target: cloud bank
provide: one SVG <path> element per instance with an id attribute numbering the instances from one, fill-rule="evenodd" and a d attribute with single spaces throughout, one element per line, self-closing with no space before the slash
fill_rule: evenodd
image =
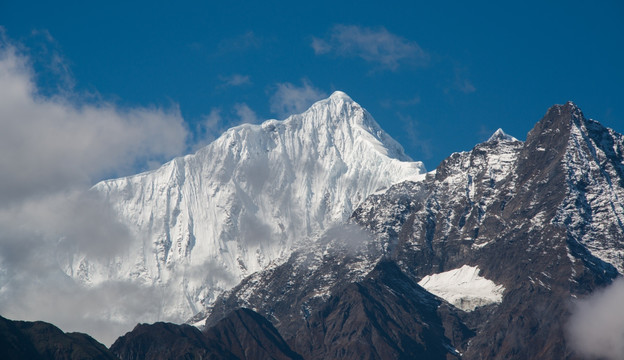
<path id="1" fill-rule="evenodd" d="M 5 40 L 0 40 L 0 115 L 0 169 L 0 202 L 5 203 L 46 192 L 61 190 L 74 185 L 89 184 L 100 177 L 129 170 L 141 162 L 156 158 L 168 158 L 181 153 L 186 147 L 187 131 L 178 108 L 165 109 L 159 108 L 137 108 L 121 109 L 112 104 L 106 103 L 91 104 L 79 103 L 62 96 L 44 97 L 38 94 L 33 72 L 29 64 L 29 59 Z"/>
<path id="2" fill-rule="evenodd" d="M 313 38 L 311 45 L 316 55 L 328 54 L 332 53 L 342 57 L 357 57 L 386 69 L 397 70 L 401 64 L 424 65 L 429 59 L 429 55 L 415 42 L 391 33 L 383 27 L 375 29 L 351 25 L 335 25 L 330 32 L 329 37 L 325 39 Z"/>
<path id="3" fill-rule="evenodd" d="M 571 345 L 580 355 L 593 358 L 601 358 L 614 360 L 621 359 L 624 352 L 624 313 L 621 306 L 624 301 L 624 279 L 618 278 L 606 289 L 596 292 L 587 298 L 576 303 L 568 325 L 568 338 Z"/>
<path id="4" fill-rule="evenodd" d="M 129 231 L 106 202 L 88 190 L 93 183 L 104 177 L 128 173 L 139 167 L 181 154 L 186 148 L 189 134 L 177 106 L 166 108 L 151 107 L 122 108 L 104 101 L 88 102 L 65 85 L 63 91 L 44 95 L 37 84 L 33 64 L 34 60 L 7 39 L 0 30 L 0 303 L 0 313 L 8 318 L 51 321 L 64 330 L 88 332 L 108 344 L 124 331 L 131 329 L 138 321 L 155 321 L 159 316 L 162 295 L 139 284 L 127 282 L 105 282 L 96 286 L 84 287 L 77 284 L 68 276 L 78 269 L 67 268 L 68 257 L 87 255 L 99 261 L 107 261 L 124 251 L 131 240 Z M 64 69 L 63 74 L 69 74 L 58 56 L 54 56 L 51 69 Z"/>

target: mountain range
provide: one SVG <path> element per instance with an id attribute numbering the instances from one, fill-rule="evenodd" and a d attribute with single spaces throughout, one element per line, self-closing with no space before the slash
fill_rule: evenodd
<path id="1" fill-rule="evenodd" d="M 478 359 L 576 359 L 584 356 L 570 339 L 568 325 L 575 299 L 581 299 L 612 283 L 624 269 L 624 136 L 586 117 L 574 103 L 552 106 L 522 142 L 500 130 L 468 152 L 453 153 L 434 170 L 426 173 L 422 163 L 411 161 L 364 109 L 342 92 L 336 92 L 298 116 L 232 128 L 198 153 L 175 159 L 153 171 L 97 184 L 91 189 L 108 200 L 136 238 L 126 253 L 104 261 L 75 253 L 61 266 L 68 275 L 87 287 L 111 279 L 134 280 L 163 290 L 161 316 L 194 325 L 168 323 L 142 324 L 118 339 L 106 352 L 121 359 L 200 358 L 359 359 L 455 358 Z M 3 329 L 41 353 L 37 338 L 7 319 Z"/>

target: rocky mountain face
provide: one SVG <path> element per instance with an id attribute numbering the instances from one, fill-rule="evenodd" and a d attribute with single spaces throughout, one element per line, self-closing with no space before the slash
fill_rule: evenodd
<path id="1" fill-rule="evenodd" d="M 156 287 L 163 296 L 160 318 L 183 321 L 202 310 L 224 290 L 236 285 L 245 277 L 287 258 L 297 242 L 304 243 L 312 241 L 328 228 L 346 221 L 356 206 L 372 193 L 423 173 L 423 165 L 408 158 L 399 144 L 389 137 L 366 111 L 342 92 L 336 92 L 329 98 L 318 102 L 305 112 L 282 121 L 269 120 L 259 125 L 246 124 L 230 129 L 212 143 L 194 154 L 175 159 L 156 170 L 125 178 L 103 181 L 92 188 L 107 199 L 134 235 L 135 240 L 124 255 L 105 260 L 89 258 L 79 254 L 70 255 L 63 267 L 67 274 L 88 286 L 93 286 L 108 280 L 129 280 Z"/>
<path id="2" fill-rule="evenodd" d="M 432 292 L 446 284 L 447 291 L 439 293 L 452 321 L 437 321 L 430 311 L 426 321 L 438 342 L 426 344 L 447 351 L 440 358 L 461 353 L 463 358 L 575 358 L 564 335 L 572 299 L 583 296 L 608 283 L 622 272 L 624 265 L 624 228 L 622 221 L 624 181 L 624 137 L 585 117 L 573 103 L 553 106 L 522 142 L 499 131 L 488 140 L 468 152 L 453 154 L 422 180 L 396 184 L 386 191 L 371 195 L 353 212 L 350 225 L 332 229 L 308 248 L 295 251 L 286 262 L 251 276 L 216 301 L 207 322 L 208 327 L 232 309 L 242 306 L 254 309 L 271 321 L 294 350 L 310 358 L 337 358 L 359 351 L 351 349 L 341 353 L 331 344 L 342 341 L 344 349 L 359 346 L 354 335 L 367 328 L 366 321 L 376 318 L 373 308 L 383 314 L 385 333 L 398 334 L 418 326 L 397 321 L 426 307 L 427 301 L 410 293 L 419 288 L 414 283 L 437 273 L 436 281 L 426 281 Z M 367 287 L 380 262 L 396 264 L 409 286 L 393 288 L 389 280 L 383 281 L 384 286 L 373 290 Z M 472 269 L 470 279 L 488 282 L 480 295 L 461 290 L 470 287 L 452 286 L 461 269 Z M 367 320 L 353 321 L 351 310 L 355 301 L 362 308 Z M 379 348 L 404 349 L 403 345 L 389 336 Z M 364 354 L 375 354 L 375 341 L 369 340 Z M 369 296 L 389 302 L 393 305 L 365 301 Z M 419 299 L 417 304 L 407 305 L 404 298 Z M 406 354 L 397 350 L 396 357 Z M 442 328 L 431 327 L 441 323 Z"/>
<path id="3" fill-rule="evenodd" d="M 607 284 L 623 270 L 624 234 L 621 219 L 622 202 L 618 200 L 622 190 L 622 136 L 584 117 L 574 103 L 552 107 L 528 135 L 525 143 L 504 139 L 492 139 L 467 153 L 455 154 L 443 162 L 434 174 L 421 184 L 413 184 L 409 197 L 423 199 L 413 203 L 404 202 L 404 220 L 390 225 L 398 217 L 378 217 L 390 205 L 387 198 L 405 196 L 405 189 L 393 188 L 385 195 L 371 198 L 353 215 L 359 223 L 397 243 L 391 256 L 417 278 L 468 264 L 479 266 L 481 275 L 505 287 L 504 300 L 487 314 L 465 354 L 467 358 L 511 358 L 522 354 L 528 358 L 564 358 L 571 355 L 565 340 L 565 324 L 570 306 L 570 299 L 590 293 L 598 286 Z"/>
<path id="4" fill-rule="evenodd" d="M 51 324 L 39 321 L 35 322 L 15 321 L 0 317 L 0 358 L 8 360 L 76 360 L 80 359 L 99 360 L 109 360 L 118 358 L 104 346 L 86 334 L 78 333 L 65 333 Z"/>
<path id="5" fill-rule="evenodd" d="M 349 284 L 333 294 L 320 308 L 310 314 L 304 327 L 299 330 L 294 339 L 295 346 L 306 359 L 369 359 L 460 358 L 460 353 L 451 343 L 457 343 L 460 349 L 464 348 L 468 339 L 473 333 L 460 321 L 457 311 L 421 287 L 402 272 L 394 262 L 382 261 L 361 281 Z"/>

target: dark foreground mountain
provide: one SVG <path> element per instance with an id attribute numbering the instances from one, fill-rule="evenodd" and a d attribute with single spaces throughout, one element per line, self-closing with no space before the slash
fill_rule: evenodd
<path id="1" fill-rule="evenodd" d="M 354 212 L 350 222 L 366 230 L 338 230 L 296 252 L 283 264 L 253 275 L 216 301 L 207 322 L 208 327 L 233 309 L 243 306 L 255 309 L 272 321 L 292 348 L 308 358 L 339 358 L 356 353 L 374 359 L 377 345 L 391 358 L 411 355 L 396 349 L 411 348 L 408 332 L 418 326 L 404 319 L 410 314 L 415 322 L 428 324 L 426 333 L 416 336 L 435 357 L 454 356 L 459 351 L 467 359 L 548 358 L 558 359 L 577 357 L 564 335 L 572 301 L 610 283 L 624 268 L 624 158 L 624 142 L 622 136 L 592 120 L 588 120 L 573 103 L 553 106 L 522 142 L 500 132 L 468 152 L 453 154 L 422 181 L 399 183 L 382 193 L 371 195 Z M 376 263 L 390 260 L 397 264 L 412 284 L 430 275 L 439 276 L 429 283 L 431 291 L 448 301 L 437 299 L 455 323 L 446 327 L 444 318 L 415 310 L 427 308 L 422 304 L 406 305 L 405 298 L 413 299 L 414 285 L 372 291 L 369 286 Z M 473 269 L 479 276 L 472 278 L 492 284 L 492 289 L 503 291 L 501 299 L 492 291 L 476 298 L 452 282 L 461 269 Z M 362 318 L 349 312 L 357 302 L 367 316 Z M 340 331 L 347 323 L 359 325 Z"/>
<path id="2" fill-rule="evenodd" d="M 111 347 L 111 351 L 123 360 L 154 359 L 152 360 L 179 359 L 244 359 L 248 360 L 259 359 L 302 359 L 299 355 L 292 351 L 271 323 L 253 311 L 246 309 L 237 309 L 221 320 L 213 327 L 203 332 L 193 326 L 167 323 L 139 324 L 134 329 L 118 339 Z"/>
<path id="3" fill-rule="evenodd" d="M 100 360 L 118 359 L 107 348 L 86 334 L 78 333 L 65 333 L 51 324 L 39 321 L 34 322 L 20 321 L 12 321 L 0 316 L 0 359 L 7 360 L 77 360 L 81 359 Z"/>

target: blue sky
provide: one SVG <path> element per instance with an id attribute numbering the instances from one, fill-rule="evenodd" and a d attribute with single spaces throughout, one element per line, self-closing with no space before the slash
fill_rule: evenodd
<path id="1" fill-rule="evenodd" d="M 552 104 L 574 100 L 587 115 L 620 132 L 624 132 L 624 111 L 620 105 L 624 96 L 624 5 L 617 1 L 602 1 L 597 5 L 576 1 L 529 1 L 506 5 L 489 2 L 387 2 L 372 4 L 348 1 L 282 2 L 191 2 L 185 1 L 169 2 L 43 2 L 0 1 L 0 23 L 5 33 L 3 41 L 12 44 L 27 61 L 38 95 L 61 98 L 77 107 L 105 102 L 119 109 L 163 109 L 164 113 L 177 111 L 193 137 L 182 147 L 154 156 L 160 160 L 192 150 L 230 126 L 246 121 L 257 122 L 270 118 L 281 118 L 336 90 L 343 90 L 368 110 L 388 133 L 400 142 L 412 159 L 424 161 L 430 171 L 452 152 L 468 150 L 499 128 L 521 140 Z M 118 173 L 134 171 L 127 166 Z M 115 173 L 110 168 L 101 174 Z"/>

